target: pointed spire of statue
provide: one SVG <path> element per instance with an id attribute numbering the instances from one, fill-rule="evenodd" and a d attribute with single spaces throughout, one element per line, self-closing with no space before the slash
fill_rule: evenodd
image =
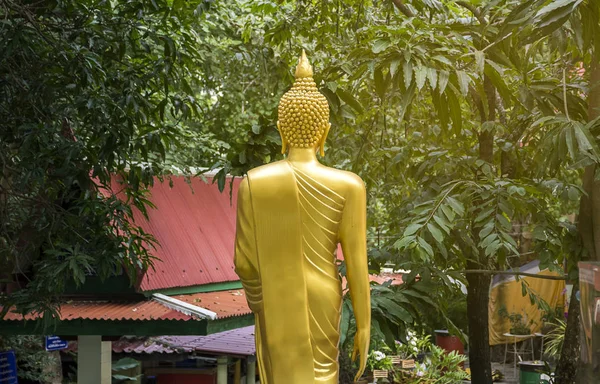
<path id="1" fill-rule="evenodd" d="M 299 60 L 298 64 L 296 68 L 295 77 L 296 79 L 305 78 L 310 78 L 313 76 L 313 72 L 312 67 L 307 57 L 304 49 L 303 48 L 302 53 L 302 54 Z"/>

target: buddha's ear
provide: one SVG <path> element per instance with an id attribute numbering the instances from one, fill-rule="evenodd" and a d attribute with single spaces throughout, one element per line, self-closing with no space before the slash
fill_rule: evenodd
<path id="1" fill-rule="evenodd" d="M 324 145 L 331 126 L 331 123 L 328 122 L 324 130 L 324 132 L 319 144 L 319 152 L 321 157 L 324 157 Z"/>
<path id="2" fill-rule="evenodd" d="M 280 128 L 280 124 L 278 120 L 277 122 L 277 125 L 278 131 L 280 135 L 282 143 L 282 148 L 281 153 L 284 154 L 285 154 L 287 149 L 288 143 Z"/>

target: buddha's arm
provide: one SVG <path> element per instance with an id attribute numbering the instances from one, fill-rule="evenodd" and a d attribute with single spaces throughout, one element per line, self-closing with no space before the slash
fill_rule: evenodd
<path id="1" fill-rule="evenodd" d="M 236 272 L 240 278 L 244 288 L 249 306 L 255 312 L 259 311 L 262 300 L 262 296 L 260 288 L 260 278 L 257 267 L 258 265 L 254 234 L 253 216 L 250 192 L 247 179 L 243 179 L 238 192 L 237 209 L 236 234 L 234 263 Z"/>
<path id="2" fill-rule="evenodd" d="M 366 241 L 366 192 L 364 184 L 361 179 L 356 176 L 351 185 L 351 189 L 347 195 L 341 223 L 340 238 L 346 266 L 348 283 L 357 326 L 357 334 L 355 342 L 355 353 L 361 353 L 361 368 L 364 369 L 364 365 L 368 351 L 370 336 L 371 313 L 370 296 L 370 288 L 368 272 Z"/>

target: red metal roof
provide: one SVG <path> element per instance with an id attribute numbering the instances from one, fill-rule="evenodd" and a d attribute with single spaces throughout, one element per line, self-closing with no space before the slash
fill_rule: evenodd
<path id="1" fill-rule="evenodd" d="M 403 281 L 402 278 L 402 274 L 382 273 L 384 274 L 376 275 L 369 275 L 369 277 L 371 282 L 375 282 L 379 284 L 382 284 L 390 280 L 391 280 L 391 285 L 401 285 Z"/>
<path id="2" fill-rule="evenodd" d="M 111 321 L 120 320 L 182 320 L 186 321 L 196 319 L 195 317 L 191 316 L 170 308 L 160 302 L 152 300 L 144 301 L 119 302 L 103 301 L 72 301 L 61 304 L 60 309 L 61 320 L 89 319 L 94 320 L 107 320 Z M 186 302 L 216 312 L 219 319 L 235 316 L 247 315 L 251 313 L 243 290 L 230 290 L 228 291 L 212 292 L 173 296 L 175 298 Z M 9 321 L 23 321 L 23 315 L 9 311 L 4 320 Z M 29 314 L 25 316 L 25 320 L 32 320 L 38 318 L 38 314 Z"/>
<path id="3" fill-rule="evenodd" d="M 183 176 L 172 176 L 172 189 L 168 180 L 161 182 L 157 179 L 150 191 L 149 199 L 157 208 L 148 210 L 148 222 L 139 211 L 134 213 L 135 222 L 158 240 L 159 244 L 152 254 L 158 258 L 154 263 L 154 270 L 147 271 L 140 284 L 140 290 L 147 291 L 240 280 L 234 271 L 233 259 L 235 235 L 237 190 L 242 178 L 235 178 L 233 185 L 232 199 L 230 201 L 229 182 L 224 193 L 220 193 L 216 184 L 206 183 L 199 178 L 191 178 L 188 183 Z M 122 187 L 115 181 L 112 187 L 114 192 L 118 193 Z"/>
<path id="4" fill-rule="evenodd" d="M 182 176 L 172 176 L 172 188 L 167 180 L 160 182 L 157 178 L 148 198 L 157 208 L 148 210 L 149 221 L 138 212 L 134 213 L 136 223 L 158 240 L 159 244 L 152 253 L 159 259 L 154 261 L 154 270 L 147 271 L 140 284 L 140 290 L 148 291 L 240 280 L 234 271 L 233 258 L 234 251 L 237 191 L 242 178 L 235 178 L 231 198 L 227 190 L 220 193 L 216 184 L 206 183 L 199 178 L 192 178 L 188 181 Z M 232 316 L 245 311 L 236 304 L 231 296 L 222 303 L 225 307 L 217 308 L 209 302 L 206 308 Z M 371 276 L 371 280 L 381 284 L 391 278 L 394 284 L 402 284 L 401 275 L 393 275 Z M 122 188 L 116 181 L 113 185 L 113 191 L 117 193 Z M 338 244 L 337 257 L 343 261 L 343 252 Z M 217 302 L 225 297 L 217 292 L 213 302 Z M 233 304 L 232 308 L 227 308 L 227 304 Z M 189 297 L 181 300 L 187 301 Z"/>
<path id="5" fill-rule="evenodd" d="M 122 302 L 98 301 L 74 301 L 61 304 L 60 309 L 60 317 L 62 321 L 69 320 L 83 319 L 96 320 L 161 320 L 182 320 L 186 321 L 195 319 L 193 317 L 169 308 L 153 300 L 148 301 Z M 17 313 L 9 312 L 4 319 L 7 321 L 18 321 L 23 320 L 23 316 Z M 38 318 L 39 314 L 29 314 L 25 316 L 25 320 L 32 320 Z"/>
<path id="6" fill-rule="evenodd" d="M 218 319 L 236 316 L 246 315 L 252 313 L 247 303 L 244 291 L 240 289 L 241 290 L 233 290 L 182 295 L 177 295 L 172 297 L 210 310 L 217 313 Z"/>

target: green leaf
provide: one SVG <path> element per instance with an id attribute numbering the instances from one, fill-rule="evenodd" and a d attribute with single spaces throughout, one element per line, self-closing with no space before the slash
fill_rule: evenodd
<path id="1" fill-rule="evenodd" d="M 404 81 L 405 88 L 408 88 L 411 84 L 413 74 L 413 70 L 412 63 L 409 61 L 405 61 L 403 65 L 403 69 Z"/>
<path id="2" fill-rule="evenodd" d="M 481 248 L 485 248 L 491 244 L 494 240 L 498 239 L 498 235 L 496 233 L 492 233 L 486 237 L 481 241 L 480 246 Z"/>
<path id="3" fill-rule="evenodd" d="M 434 220 L 440 227 L 443 230 L 449 235 L 450 233 L 451 224 L 449 223 L 444 215 L 440 215 L 436 213 L 433 217 Z"/>
<path id="4" fill-rule="evenodd" d="M 571 159 L 575 159 L 576 157 L 574 146 L 575 142 L 573 135 L 573 128 L 570 124 L 569 126 L 565 127 L 566 136 L 565 138 L 569 154 L 571 158 Z"/>
<path id="5" fill-rule="evenodd" d="M 568 190 L 568 196 L 571 201 L 578 201 L 579 199 L 579 193 L 577 189 L 573 187 L 569 187 Z"/>
<path id="6" fill-rule="evenodd" d="M 422 66 L 420 66 L 416 69 L 415 73 L 415 77 L 418 90 L 421 90 L 424 86 L 427 74 L 427 68 Z"/>
<path id="7" fill-rule="evenodd" d="M 382 297 L 375 299 L 380 302 L 382 308 L 385 308 L 385 312 L 401 322 L 408 323 L 412 323 L 413 319 L 409 312 L 405 309 L 389 298 Z"/>
<path id="8" fill-rule="evenodd" d="M 567 6 L 580 1 L 576 0 L 554 0 L 547 5 L 541 9 L 540 9 L 536 15 L 536 17 L 540 17 L 545 15 L 559 8 Z"/>
<path id="9" fill-rule="evenodd" d="M 457 70 L 456 72 L 458 79 L 460 90 L 463 96 L 467 96 L 468 94 L 469 89 L 470 77 L 465 71 Z"/>
<path id="10" fill-rule="evenodd" d="M 450 74 L 448 70 L 443 70 L 439 72 L 438 86 L 440 94 L 444 92 L 448 83 Z"/>
<path id="11" fill-rule="evenodd" d="M 356 111 L 357 113 L 362 114 L 364 111 L 359 101 L 355 99 L 353 95 L 350 93 L 345 91 L 340 88 L 338 88 L 336 93 L 341 100 L 342 100 Z"/>
<path id="12" fill-rule="evenodd" d="M 454 92 L 450 88 L 446 92 L 446 96 L 448 103 L 448 108 L 450 116 L 452 123 L 453 130 L 455 134 L 460 134 L 462 127 L 462 112 L 460 104 L 457 97 Z"/>
<path id="13" fill-rule="evenodd" d="M 477 71 L 480 75 L 483 74 L 485 65 L 485 56 L 484 52 L 477 50 L 476 50 L 474 54 L 475 58 L 476 68 Z"/>
<path id="14" fill-rule="evenodd" d="M 450 222 L 453 222 L 455 217 L 455 214 L 453 210 L 448 206 L 444 204 L 443 203 L 440 207 L 440 208 L 446 216 Z"/>
<path id="15" fill-rule="evenodd" d="M 394 243 L 394 248 L 398 249 L 402 249 L 411 244 L 415 241 L 416 237 L 417 236 L 412 235 L 411 236 L 407 236 L 403 237 L 399 240 Z"/>
<path id="16" fill-rule="evenodd" d="M 422 225 L 420 224 L 410 224 L 405 230 L 403 236 L 405 237 L 413 235 L 422 228 Z"/>
<path id="17" fill-rule="evenodd" d="M 112 364 L 112 370 L 115 371 L 122 370 L 126 370 L 134 368 L 140 365 L 140 362 L 132 358 L 125 357 L 117 361 Z"/>
<path id="18" fill-rule="evenodd" d="M 378 39 L 373 42 L 372 52 L 376 54 L 381 52 L 388 48 L 390 46 L 391 42 L 387 39 Z"/>
<path id="19" fill-rule="evenodd" d="M 459 216 L 463 216 L 464 214 L 464 208 L 463 204 L 454 198 L 450 196 L 448 196 L 447 199 L 448 202 L 453 209 Z"/>
<path id="20" fill-rule="evenodd" d="M 444 239 L 444 236 L 440 229 L 435 226 L 434 224 L 428 222 L 427 227 L 429 231 L 435 239 L 436 240 L 441 243 Z"/>
<path id="21" fill-rule="evenodd" d="M 479 233 L 479 238 L 482 239 L 487 237 L 494 229 L 495 228 L 494 221 L 487 222 Z"/>
<path id="22" fill-rule="evenodd" d="M 418 237 L 418 242 L 421 248 L 431 257 L 435 256 L 434 255 L 433 249 L 430 244 L 425 241 L 422 237 Z"/>
<path id="23" fill-rule="evenodd" d="M 437 75 L 437 71 L 433 68 L 428 68 L 427 73 L 427 77 L 431 87 L 434 91 L 437 85 L 437 80 L 438 76 Z"/>
<path id="24" fill-rule="evenodd" d="M 378 95 L 381 99 L 383 99 L 385 95 L 387 84 L 386 77 L 384 77 L 383 73 L 381 69 L 382 68 L 375 69 L 374 76 L 375 88 Z"/>
<path id="25" fill-rule="evenodd" d="M 390 64 L 390 74 L 393 78 L 395 74 L 396 73 L 400 63 L 400 59 L 394 59 Z"/>
<path id="26" fill-rule="evenodd" d="M 591 152 L 596 160 L 600 162 L 600 152 L 593 137 L 590 134 L 586 127 L 581 124 L 577 122 L 574 122 L 573 125 L 577 142 L 578 142 L 579 148 Z"/>

